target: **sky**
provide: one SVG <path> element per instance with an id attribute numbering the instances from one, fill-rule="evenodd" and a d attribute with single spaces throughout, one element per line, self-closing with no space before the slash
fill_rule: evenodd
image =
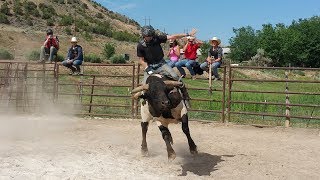
<path id="1" fill-rule="evenodd" d="M 218 0 L 143 0 L 94 0 L 110 10 L 117 12 L 137 21 L 142 26 L 149 23 L 156 29 L 162 30 L 169 34 L 183 33 L 194 28 L 198 30 L 196 35 L 199 40 L 208 40 L 214 36 L 219 37 L 222 41 L 222 45 L 229 45 L 229 38 L 234 37 L 233 28 L 250 26 L 257 30 L 261 29 L 262 25 L 270 23 L 274 25 L 278 23 L 283 23 L 289 25 L 295 20 L 307 18 L 314 16 L 320 16 L 320 0 Z"/>

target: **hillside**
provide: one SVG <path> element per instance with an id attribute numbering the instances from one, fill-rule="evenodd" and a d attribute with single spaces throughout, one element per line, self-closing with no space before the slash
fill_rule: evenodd
<path id="1" fill-rule="evenodd" d="M 116 50 L 116 54 L 128 54 L 132 57 L 135 57 L 135 43 L 139 38 L 139 33 L 140 25 L 135 21 L 123 15 L 113 12 L 93 1 L 89 0 L 28 0 L 24 1 L 20 0 L 2 0 L 0 3 L 1 10 L 0 17 L 0 48 L 7 50 L 15 56 L 15 59 L 26 59 L 26 53 L 39 49 L 45 37 L 45 32 L 47 28 L 52 28 L 55 35 L 59 36 L 61 47 L 58 54 L 65 55 L 71 36 L 77 36 L 79 40 L 79 44 L 83 46 L 86 53 L 101 54 L 104 45 L 106 42 L 115 44 Z"/>

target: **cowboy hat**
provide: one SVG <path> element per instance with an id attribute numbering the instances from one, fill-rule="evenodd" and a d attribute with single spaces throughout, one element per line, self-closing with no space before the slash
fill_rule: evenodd
<path id="1" fill-rule="evenodd" d="M 210 42 L 214 41 L 218 42 L 218 46 L 221 42 L 221 40 L 219 38 L 215 37 L 214 37 L 210 39 Z"/>
<path id="2" fill-rule="evenodd" d="M 71 40 L 71 42 L 78 42 L 76 37 L 72 37 Z"/>

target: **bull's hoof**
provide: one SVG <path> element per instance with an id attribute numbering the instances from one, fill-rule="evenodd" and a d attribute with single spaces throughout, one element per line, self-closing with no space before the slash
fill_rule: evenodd
<path id="1" fill-rule="evenodd" d="M 190 149 L 190 153 L 193 155 L 199 154 L 198 153 L 197 147 L 196 147 L 192 149 Z"/>
<path id="2" fill-rule="evenodd" d="M 174 153 L 170 153 L 172 154 L 168 154 L 168 162 L 172 162 L 176 157 L 176 154 Z"/>
<path id="3" fill-rule="evenodd" d="M 145 157 L 149 156 L 149 153 L 147 148 L 145 149 L 142 148 L 141 150 L 141 154 L 144 158 Z"/>

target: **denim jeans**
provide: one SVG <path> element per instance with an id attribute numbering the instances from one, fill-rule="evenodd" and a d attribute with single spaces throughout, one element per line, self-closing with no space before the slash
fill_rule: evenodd
<path id="1" fill-rule="evenodd" d="M 176 63 L 178 63 L 178 61 L 176 61 L 166 60 L 166 62 L 171 68 L 175 67 Z"/>
<path id="2" fill-rule="evenodd" d="M 217 78 L 219 78 L 218 69 L 221 65 L 221 61 L 216 62 L 212 63 L 212 67 L 211 65 L 212 70 L 212 74 Z M 208 62 L 207 61 L 203 63 L 200 65 L 200 68 L 208 72 L 209 68 L 208 66 Z"/>
<path id="3" fill-rule="evenodd" d="M 183 59 L 185 60 L 181 60 L 175 64 L 175 65 L 179 71 L 181 75 L 186 76 L 185 70 L 181 67 L 186 67 L 189 71 L 192 76 L 196 75 L 195 74 L 194 69 L 193 71 L 193 67 L 196 63 L 196 61 L 195 60 Z"/>
<path id="4" fill-rule="evenodd" d="M 46 54 L 49 54 L 49 56 L 48 60 L 51 61 L 52 61 L 54 56 L 57 55 L 57 51 L 59 51 L 53 46 L 52 45 L 50 49 L 45 47 L 46 46 L 41 46 L 40 57 L 40 61 L 45 61 L 45 58 Z"/>
<path id="5" fill-rule="evenodd" d="M 179 80 L 179 77 L 175 72 L 168 64 L 165 63 L 161 65 L 157 68 L 152 70 L 152 73 L 156 74 L 160 74 L 168 77 L 173 79 L 174 80 Z M 145 84 L 147 79 L 147 78 L 151 75 L 147 72 L 149 68 L 148 67 L 146 71 L 145 69 L 144 75 L 143 84 Z"/>
<path id="6" fill-rule="evenodd" d="M 73 63 L 69 64 L 67 60 L 66 60 L 62 62 L 62 65 L 72 70 L 72 71 L 76 71 L 75 70 L 79 72 L 80 72 L 80 65 L 82 64 L 82 60 L 74 60 Z"/>

